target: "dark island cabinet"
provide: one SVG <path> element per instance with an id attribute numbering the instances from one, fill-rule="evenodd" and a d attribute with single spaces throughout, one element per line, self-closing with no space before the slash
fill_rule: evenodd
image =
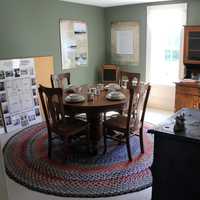
<path id="1" fill-rule="evenodd" d="M 160 125 L 154 129 L 147 131 L 150 133 L 154 134 L 154 157 L 153 164 L 151 168 L 153 177 L 152 194 L 152 200 L 200 200 L 200 111 L 193 109 L 182 109 L 176 113 L 176 114 Z M 185 113 L 186 119 L 185 126 L 185 130 L 180 132 L 175 133 L 173 130 L 174 124 L 174 120 L 177 115 L 184 112 Z"/>

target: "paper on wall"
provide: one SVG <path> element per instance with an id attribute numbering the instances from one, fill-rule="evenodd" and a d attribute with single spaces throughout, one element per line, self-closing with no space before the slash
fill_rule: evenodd
<path id="1" fill-rule="evenodd" d="M 61 20 L 60 25 L 61 48 L 62 60 L 62 69 L 65 70 L 63 69 L 75 68 L 79 66 L 86 66 L 88 61 L 88 48 L 87 29 L 87 25 L 86 23 L 81 21 L 65 20 Z"/>
<path id="2" fill-rule="evenodd" d="M 116 35 L 117 41 L 116 39 L 117 45 L 116 43 L 117 50 L 116 54 L 123 54 L 128 55 L 126 54 L 131 54 L 135 53 L 133 51 L 134 46 L 133 37 L 133 31 L 116 31 Z"/>

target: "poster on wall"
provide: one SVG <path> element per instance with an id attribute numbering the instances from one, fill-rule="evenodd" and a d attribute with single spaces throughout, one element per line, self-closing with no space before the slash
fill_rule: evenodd
<path id="1" fill-rule="evenodd" d="M 30 58 L 24 59 L 18 59 L 4 60 L 0 60 L 0 100 L 2 116 L 2 120 L 4 124 L 6 132 L 10 132 L 16 130 L 24 128 L 42 121 L 42 118 L 40 110 L 37 92 L 36 81 L 35 68 L 34 59 Z"/>
<path id="2" fill-rule="evenodd" d="M 62 70 L 84 66 L 87 66 L 88 60 L 88 44 L 87 29 L 87 25 L 86 23 L 82 21 L 66 20 L 60 20 L 60 30 L 61 48 L 62 66 Z"/>
<path id="3" fill-rule="evenodd" d="M 124 65 L 124 64 L 128 65 L 135 64 L 135 65 L 139 64 L 139 23 L 135 21 L 122 21 L 120 22 L 113 22 L 111 25 L 111 59 L 112 63 Z"/>

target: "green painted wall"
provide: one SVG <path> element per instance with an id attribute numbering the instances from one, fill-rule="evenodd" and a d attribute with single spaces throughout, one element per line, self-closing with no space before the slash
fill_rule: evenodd
<path id="1" fill-rule="evenodd" d="M 87 67 L 70 70 L 72 77 L 72 82 L 78 84 L 91 83 L 97 80 L 97 72 L 102 63 L 110 63 L 110 25 L 112 21 L 131 20 L 136 20 L 140 22 L 140 61 L 139 65 L 133 66 L 121 66 L 122 69 L 141 73 L 143 79 L 145 79 L 146 65 L 146 25 L 147 5 L 155 5 L 155 3 L 123 6 L 108 8 L 105 9 L 92 6 L 88 6 L 64 2 L 56 0 L 0 0 L 0 22 L 1 26 L 0 31 L 0 59 L 18 57 L 27 57 L 51 55 L 54 57 L 55 73 L 61 72 L 61 60 L 59 34 L 59 18 L 68 19 L 83 20 L 88 23 L 89 62 Z M 200 24 L 199 12 L 200 8 L 200 0 L 176 0 L 169 3 L 182 2 L 188 2 L 188 24 Z"/>
<path id="2" fill-rule="evenodd" d="M 105 11 L 106 34 L 106 60 L 108 63 L 111 62 L 111 57 L 110 53 L 111 45 L 110 47 L 111 35 L 111 31 L 110 33 L 111 27 L 111 22 L 118 21 L 123 21 L 134 20 L 139 22 L 140 24 L 140 61 L 139 65 L 129 66 L 120 66 L 124 69 L 130 71 L 138 72 L 142 74 L 142 78 L 144 76 L 145 70 L 145 66 L 146 64 L 145 59 L 146 43 L 145 38 L 146 40 L 146 12 L 145 5 L 130 5 L 126 6 L 122 6 L 118 7 L 108 8 Z"/>
<path id="3" fill-rule="evenodd" d="M 0 22 L 1 26 L 0 31 L 0 59 L 18 57 L 28 57 L 50 55 L 54 57 L 55 72 L 61 72 L 61 59 L 60 52 L 59 29 L 59 18 L 66 19 L 83 20 L 87 22 L 88 26 L 89 60 L 88 67 L 71 70 L 72 78 L 72 82 L 80 84 L 94 82 L 96 79 L 97 70 L 105 60 L 105 44 L 104 13 L 104 9 L 96 7 L 63 2 L 56 0 L 0 0 Z"/>
<path id="4" fill-rule="evenodd" d="M 155 3 L 143 4 L 133 5 L 114 7 L 105 9 L 105 13 L 106 35 L 106 62 L 111 62 L 110 57 L 110 34 L 111 22 L 116 21 L 123 21 L 132 20 L 139 21 L 140 25 L 140 61 L 139 65 L 125 66 L 120 66 L 122 69 L 135 72 L 138 72 L 142 74 L 142 79 L 144 80 L 145 79 L 146 67 L 146 36 L 147 14 L 147 6 L 151 5 L 155 5 L 162 4 L 188 2 L 188 16 L 187 18 L 188 24 L 200 24 L 199 9 L 200 11 L 200 0 L 176 0 L 178 1 L 173 1 L 162 3 Z"/>
<path id="5" fill-rule="evenodd" d="M 188 0 L 188 16 L 187 23 L 190 25 L 200 25 L 200 15 L 199 17 L 200 9 L 200 0 Z"/>

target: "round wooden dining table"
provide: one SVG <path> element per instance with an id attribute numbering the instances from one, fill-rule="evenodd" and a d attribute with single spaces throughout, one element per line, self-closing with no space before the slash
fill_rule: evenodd
<path id="1" fill-rule="evenodd" d="M 85 101 L 81 103 L 69 103 L 65 101 L 64 102 L 65 113 L 70 113 L 71 115 L 75 115 L 79 113 L 86 113 L 87 119 L 90 125 L 90 137 L 94 145 L 98 145 L 97 144 L 100 139 L 102 134 L 102 120 L 101 113 L 104 113 L 110 111 L 121 110 L 121 112 L 126 104 L 127 104 L 129 96 L 129 90 L 125 89 L 121 89 L 121 93 L 125 94 L 126 98 L 122 100 L 110 100 L 106 99 L 106 94 L 109 92 L 105 90 L 100 91 L 100 95 L 96 95 L 94 96 L 94 100 L 90 101 L 87 100 L 87 95 L 88 87 L 84 85 L 81 89 L 80 94 L 84 96 L 85 97 Z M 69 94 L 65 93 L 64 93 L 64 98 Z"/>

